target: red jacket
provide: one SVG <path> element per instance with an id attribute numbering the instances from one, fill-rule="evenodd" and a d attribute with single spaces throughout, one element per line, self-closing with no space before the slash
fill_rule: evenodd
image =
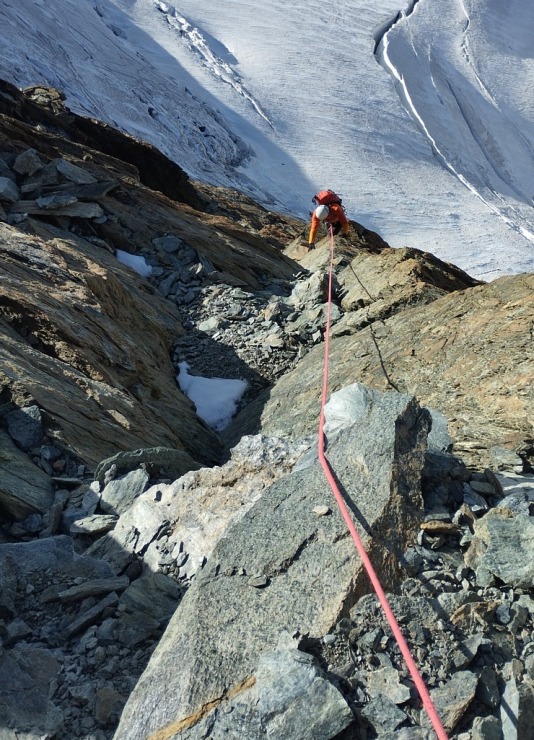
<path id="1" fill-rule="evenodd" d="M 325 222 L 333 224 L 339 222 L 342 226 L 342 230 L 345 234 L 349 232 L 349 223 L 342 207 L 337 204 L 328 205 L 329 213 Z M 314 210 L 312 217 L 311 225 L 309 235 L 309 243 L 314 243 L 316 235 L 321 222 L 317 217 Z"/>

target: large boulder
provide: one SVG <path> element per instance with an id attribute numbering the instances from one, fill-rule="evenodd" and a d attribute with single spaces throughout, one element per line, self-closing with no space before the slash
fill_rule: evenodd
<path id="1" fill-rule="evenodd" d="M 291 474 L 275 482 L 219 542 L 180 605 L 124 711 L 116 736 L 117 740 L 137 740 L 155 733 L 158 738 L 201 737 L 206 727 L 197 723 L 220 708 L 222 714 L 239 695 L 250 709 L 259 699 L 253 691 L 247 700 L 245 694 L 262 674 L 261 655 L 275 649 L 283 632 L 318 637 L 327 633 L 369 587 L 369 581 L 339 512 L 327 513 L 332 500 L 321 465 L 313 456 L 301 462 Z M 358 422 L 332 436 L 328 445 L 328 457 L 353 513 L 354 521 L 385 588 L 394 588 L 399 576 L 399 559 L 408 542 L 414 541 L 422 506 L 420 484 L 430 416 L 413 398 L 395 393 L 378 395 L 362 407 Z"/>

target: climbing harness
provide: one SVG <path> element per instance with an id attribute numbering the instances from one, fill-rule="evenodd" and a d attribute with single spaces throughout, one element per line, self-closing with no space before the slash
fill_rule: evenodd
<path id="1" fill-rule="evenodd" d="M 324 437 L 325 407 L 327 399 L 329 362 L 330 311 L 331 306 L 334 259 L 334 233 L 330 225 L 330 260 L 328 284 L 328 292 L 325 339 L 323 383 L 318 436 L 318 454 L 319 460 L 345 522 L 355 544 L 357 550 L 393 633 L 432 725 L 439 740 L 449 740 L 433 703 L 428 690 L 420 674 L 388 601 L 379 579 L 374 569 L 352 520 L 329 463 L 325 456 L 325 441 Z"/>

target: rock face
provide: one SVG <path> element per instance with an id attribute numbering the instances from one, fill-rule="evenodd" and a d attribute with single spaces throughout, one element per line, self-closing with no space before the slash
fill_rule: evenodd
<path id="1" fill-rule="evenodd" d="M 165 194 L 171 198 L 198 207 L 203 201 L 192 185 L 187 175 L 181 168 L 164 157 L 157 149 L 120 132 L 96 120 L 77 116 L 69 111 L 63 104 L 64 96 L 54 88 L 36 86 L 28 88 L 23 93 L 3 79 L 0 83 L 0 112 L 30 126 L 37 124 L 42 128 L 55 132 L 61 131 L 64 138 L 62 149 L 66 152 L 70 142 L 75 142 L 93 150 L 101 152 L 130 165 L 138 172 L 142 182 L 149 187 Z M 31 166 L 25 170 L 27 174 L 34 174 L 38 167 L 32 173 Z M 24 127 L 20 126 L 20 130 L 23 137 Z"/>
<path id="2" fill-rule="evenodd" d="M 335 243 L 333 303 L 327 308 L 327 242 L 309 252 L 301 240 L 306 226 L 295 219 L 268 212 L 240 193 L 197 183 L 152 148 L 65 109 L 60 91 L 37 87 L 23 93 L 0 82 L 0 721 L 2 738 L 39 737 L 92 740 L 181 738 L 430 740 L 434 733 L 327 485 L 316 451 L 326 315 L 332 317 L 329 398 L 326 410 L 327 454 L 357 528 L 449 736 L 455 740 L 523 739 L 532 727 L 534 700 L 534 627 L 532 373 L 533 275 L 510 276 L 487 285 L 419 250 L 389 248 L 380 236 L 351 221 L 350 238 Z M 191 378 L 246 381 L 237 418 L 218 435 L 202 420 L 176 381 L 184 362 Z"/>
<path id="3" fill-rule="evenodd" d="M 124 713 L 116 738 L 143 738 L 158 730 L 162 737 L 180 736 L 177 728 L 190 728 L 212 702 L 215 708 L 228 690 L 249 685 L 258 667 L 259 654 L 275 647 L 281 632 L 306 634 L 317 638 L 329 631 L 367 586 L 366 576 L 339 514 L 318 518 L 313 509 L 325 501 L 324 473 L 316 461 L 271 486 L 251 510 L 220 540 L 207 564 L 186 595 Z M 358 424 L 340 432 L 329 447 L 329 458 L 347 494 L 361 528 L 362 537 L 375 558 L 375 566 L 384 583 L 393 588 L 398 576 L 398 558 L 417 528 L 421 504 L 420 481 L 429 417 L 411 398 L 393 393 L 378 398 L 363 410 Z M 381 541 L 380 551 L 372 544 Z M 244 737 L 255 736 L 246 731 Z"/>
<path id="4" fill-rule="evenodd" d="M 333 391 L 357 381 L 379 389 L 391 388 L 416 395 L 424 404 L 436 409 L 447 417 L 455 452 L 468 462 L 486 465 L 492 463 L 492 448 L 509 449 L 527 460 L 532 457 L 532 405 L 534 401 L 534 386 L 531 381 L 533 365 L 531 328 L 534 320 L 534 275 L 506 276 L 486 285 L 478 285 L 455 267 L 441 263 L 430 255 L 416 255 L 414 250 L 385 250 L 377 254 L 361 252 L 339 275 L 339 281 L 345 292 L 340 305 L 347 311 L 331 330 L 330 385 Z M 308 353 L 293 373 L 288 373 L 254 405 L 248 407 L 227 433 L 230 439 L 259 430 L 279 436 L 289 433 L 299 436 L 310 432 L 320 390 L 317 381 L 323 361 L 322 347 L 317 347 Z M 288 396 L 296 401 L 287 405 Z"/>
<path id="5" fill-rule="evenodd" d="M 107 455 L 112 438 L 118 449 L 133 449 L 149 445 L 180 446 L 191 433 L 199 441 L 191 449 L 216 447 L 215 439 L 197 423 L 192 407 L 176 386 L 169 355 L 174 335 L 181 330 L 177 311 L 156 295 L 148 296 L 142 287 L 142 281 L 119 264 L 114 256 L 84 240 L 53 239 L 46 241 L 20 232 L 0 223 L 3 256 L 1 297 L 3 301 L 1 363 L 2 396 L 16 407 L 24 407 L 30 398 L 43 411 L 56 439 L 93 467 Z M 26 288 L 29 284 L 34 286 L 30 294 Z"/>
<path id="6" fill-rule="evenodd" d="M 291 276 L 294 266 L 266 241 L 236 225 L 225 216 L 194 211 L 142 186 L 132 162 L 148 161 L 151 151 L 123 136 L 123 145 L 115 149 L 118 134 L 105 135 L 106 127 L 57 111 L 44 110 L 8 86 L 3 94 L 0 127 L 0 153 L 9 182 L 16 184 L 21 197 L 13 201 L 10 192 L 2 197 L 8 212 L 3 224 L 0 218 L 0 241 L 2 245 L 0 398 L 14 409 L 36 404 L 43 412 L 48 432 L 74 455 L 93 467 L 111 452 L 154 446 L 182 448 L 203 462 L 216 460 L 219 450 L 218 439 L 196 417 L 193 406 L 178 389 L 171 360 L 172 345 L 184 332 L 178 305 L 193 283 L 197 292 L 203 279 L 212 285 L 223 280 L 246 287 L 259 287 L 260 281 Z M 115 257 L 118 249 L 148 261 L 156 276 L 173 277 L 175 302 L 169 300 L 169 289 L 160 291 Z M 210 205 L 205 196 L 197 196 L 183 173 L 180 180 L 185 189 L 180 200 Z M 37 135 L 29 122 L 49 125 L 51 133 Z M 105 151 L 125 152 L 137 153 L 122 160 L 108 156 Z M 185 278 L 187 288 L 176 293 Z M 58 158 L 58 148 L 66 155 Z M 151 171 L 158 171 L 152 160 Z"/>

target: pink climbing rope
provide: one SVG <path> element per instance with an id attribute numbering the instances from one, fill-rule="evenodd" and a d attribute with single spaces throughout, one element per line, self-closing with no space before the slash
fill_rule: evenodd
<path id="1" fill-rule="evenodd" d="M 324 435 L 325 407 L 327 399 L 329 363 L 330 310 L 332 295 L 332 284 L 334 253 L 334 234 L 330 225 L 330 261 L 328 285 L 327 315 L 326 320 L 323 383 L 319 425 L 318 454 L 320 462 L 344 520 L 355 544 L 357 550 L 388 621 L 429 718 L 439 740 L 449 740 L 433 703 L 428 690 L 421 676 L 382 587 L 353 522 L 324 452 Z"/>

